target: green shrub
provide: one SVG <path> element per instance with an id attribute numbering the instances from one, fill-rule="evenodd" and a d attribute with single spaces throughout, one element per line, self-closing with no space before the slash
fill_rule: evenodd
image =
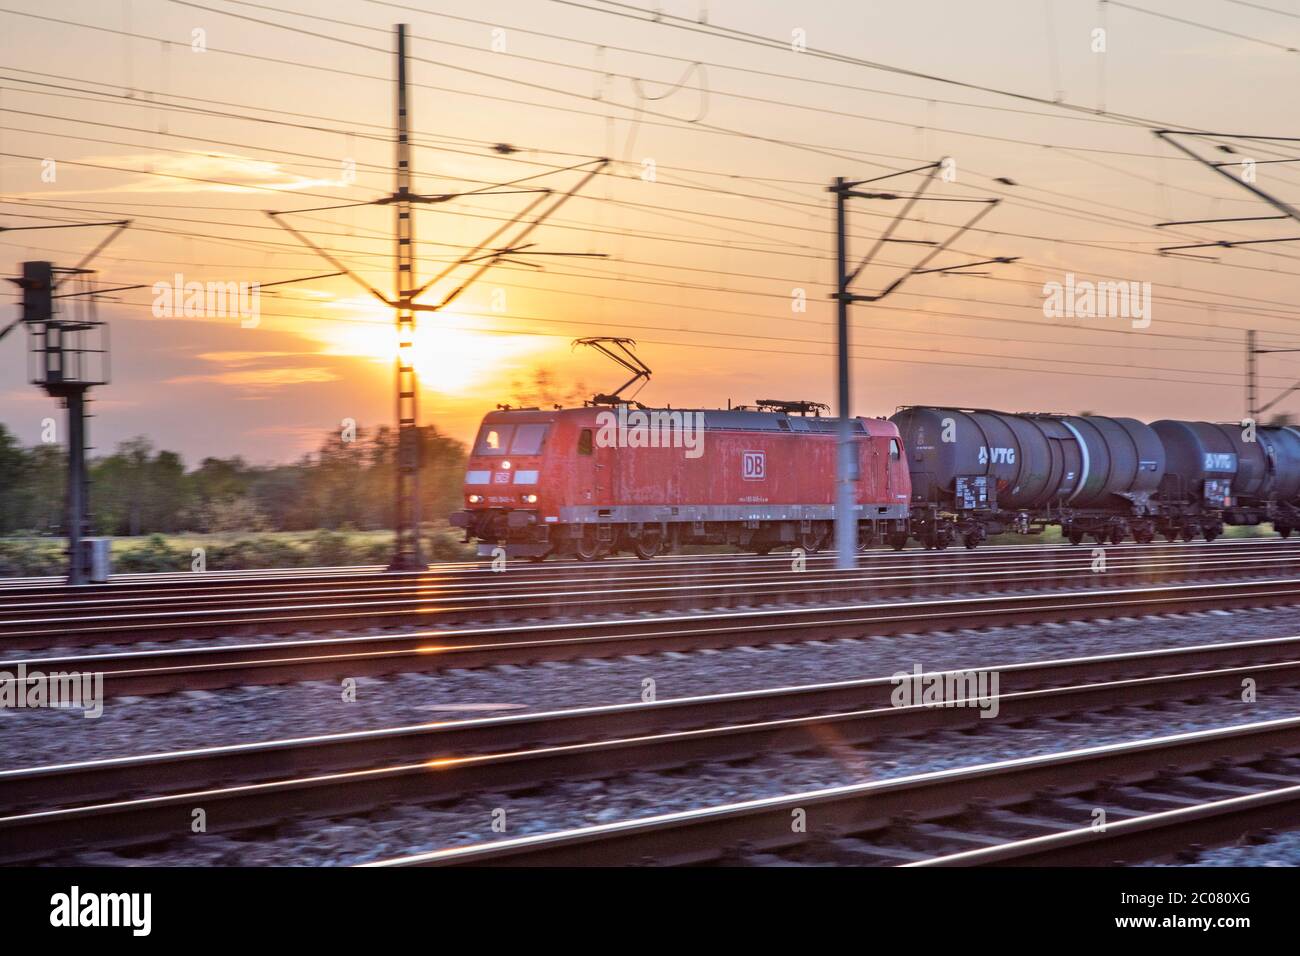
<path id="1" fill-rule="evenodd" d="M 317 567 L 339 566 L 362 563 L 348 534 L 321 529 L 312 534 L 307 546 L 308 565 Z"/>
<path id="2" fill-rule="evenodd" d="M 308 565 L 304 551 L 291 542 L 273 535 L 261 535 L 238 539 L 230 544 L 209 546 L 206 555 L 206 565 L 209 570 L 254 570 L 303 567 Z"/>
<path id="3" fill-rule="evenodd" d="M 19 540 L 8 540 L 0 539 L 0 576 L 37 576 L 60 575 L 66 572 L 66 558 L 62 541 L 57 539 L 52 543 L 44 541 L 39 542 Z"/>
<path id="4" fill-rule="evenodd" d="M 151 534 L 143 545 L 123 550 L 113 555 L 113 572 L 120 573 L 178 571 L 190 570 L 192 557 L 189 552 L 172 548 L 162 534 Z"/>

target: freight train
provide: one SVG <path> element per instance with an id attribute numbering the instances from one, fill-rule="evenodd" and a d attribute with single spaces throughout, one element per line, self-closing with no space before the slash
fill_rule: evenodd
<path id="1" fill-rule="evenodd" d="M 1072 543 L 1134 540 L 1216 538 L 1226 526 L 1271 523 L 1284 538 L 1300 525 L 1300 428 L 1164 420 L 1148 424 L 1129 418 L 913 406 L 901 408 L 891 419 L 851 419 L 859 548 L 885 543 L 899 550 L 913 539 L 934 550 L 959 542 L 973 549 L 989 535 L 1010 531 L 1034 534 L 1055 523 Z M 816 403 L 764 401 L 753 407 L 678 410 L 621 403 L 550 409 L 504 407 L 486 415 L 468 459 L 463 509 L 450 521 L 480 543 L 480 553 L 544 559 L 551 554 L 591 561 L 619 551 L 647 558 L 691 544 L 728 544 L 760 554 L 785 546 L 815 552 L 832 540 L 839 419 L 824 416 Z"/>

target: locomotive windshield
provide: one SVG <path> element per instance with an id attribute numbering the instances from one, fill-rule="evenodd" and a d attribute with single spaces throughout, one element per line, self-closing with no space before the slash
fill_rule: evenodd
<path id="1" fill-rule="evenodd" d="M 517 455 L 531 455 L 540 453 L 543 442 L 548 428 L 547 424 L 522 424 L 516 427 L 514 436 L 511 445 L 511 453 Z"/>
<path id="2" fill-rule="evenodd" d="M 484 424 L 481 429 L 475 443 L 473 455 L 502 456 L 507 454 L 522 455 L 539 454 L 548 429 L 547 424 Z"/>

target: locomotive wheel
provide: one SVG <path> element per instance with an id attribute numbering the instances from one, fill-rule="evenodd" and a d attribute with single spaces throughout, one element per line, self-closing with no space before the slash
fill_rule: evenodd
<path id="1" fill-rule="evenodd" d="M 637 539 L 633 543 L 632 549 L 637 558 L 644 560 L 648 560 L 661 553 L 663 544 L 661 533 L 656 532 L 651 534 L 644 533 Z"/>
<path id="2" fill-rule="evenodd" d="M 1207 543 L 1212 542 L 1220 535 L 1217 529 L 1208 527 L 1203 529 L 1203 535 Z"/>
<path id="3" fill-rule="evenodd" d="M 970 532 L 963 536 L 963 542 L 965 547 L 969 550 L 973 550 L 977 548 L 980 542 L 978 534 L 974 532 Z"/>
<path id="4" fill-rule="evenodd" d="M 801 532 L 799 545 L 806 553 L 811 554 L 816 553 L 821 550 L 825 539 L 823 535 L 817 531 Z"/>
<path id="5" fill-rule="evenodd" d="M 772 547 L 770 546 L 761 546 L 753 549 L 754 553 L 759 556 L 766 556 L 771 553 Z"/>
<path id="6" fill-rule="evenodd" d="M 1125 536 L 1125 530 L 1119 526 L 1112 529 L 1110 536 L 1110 544 L 1117 545 L 1123 543 Z"/>
<path id="7" fill-rule="evenodd" d="M 604 557 L 605 553 L 599 540 L 595 528 L 585 528 L 583 535 L 574 542 L 574 554 L 577 560 L 587 562 L 598 560 Z"/>

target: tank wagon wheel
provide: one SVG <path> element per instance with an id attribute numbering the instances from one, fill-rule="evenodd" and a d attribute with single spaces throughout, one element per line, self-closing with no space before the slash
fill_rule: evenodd
<path id="1" fill-rule="evenodd" d="M 1213 542 L 1219 535 L 1219 530 L 1213 527 L 1205 527 L 1202 531 L 1204 539 L 1208 543 Z"/>
<path id="2" fill-rule="evenodd" d="M 574 555 L 578 561 L 589 562 L 602 559 L 605 555 L 604 551 L 594 528 L 588 527 L 580 538 L 574 542 Z"/>
<path id="3" fill-rule="evenodd" d="M 1118 545 L 1123 543 L 1126 537 L 1126 532 L 1124 528 L 1117 526 L 1111 530 L 1110 539 L 1110 543 L 1114 545 Z"/>
<path id="4" fill-rule="evenodd" d="M 1282 538 L 1289 538 L 1293 530 L 1289 525 L 1280 524 L 1275 525 L 1275 529 Z"/>
<path id="5" fill-rule="evenodd" d="M 908 535 L 904 533 L 894 533 L 889 538 L 889 543 L 892 549 L 896 551 L 901 551 L 906 547 L 908 540 Z"/>
<path id="6" fill-rule="evenodd" d="M 753 553 L 759 556 L 768 556 L 772 550 L 772 546 L 761 546 L 753 548 Z"/>
<path id="7" fill-rule="evenodd" d="M 969 532 L 963 536 L 963 545 L 969 550 L 973 550 L 977 548 L 980 542 L 980 536 L 975 532 Z"/>
<path id="8" fill-rule="evenodd" d="M 923 539 L 926 549 L 933 550 L 945 550 L 951 542 L 950 535 L 945 532 L 930 532 L 925 535 Z"/>
<path id="9" fill-rule="evenodd" d="M 1084 532 L 1080 530 L 1071 527 L 1067 532 L 1067 537 L 1071 545 L 1077 545 L 1081 544 L 1084 538 Z"/>
<path id="10" fill-rule="evenodd" d="M 662 534 L 658 532 L 647 533 L 643 532 L 640 537 L 634 540 L 632 547 L 633 552 L 638 559 L 649 560 L 662 552 L 663 548 Z"/>

